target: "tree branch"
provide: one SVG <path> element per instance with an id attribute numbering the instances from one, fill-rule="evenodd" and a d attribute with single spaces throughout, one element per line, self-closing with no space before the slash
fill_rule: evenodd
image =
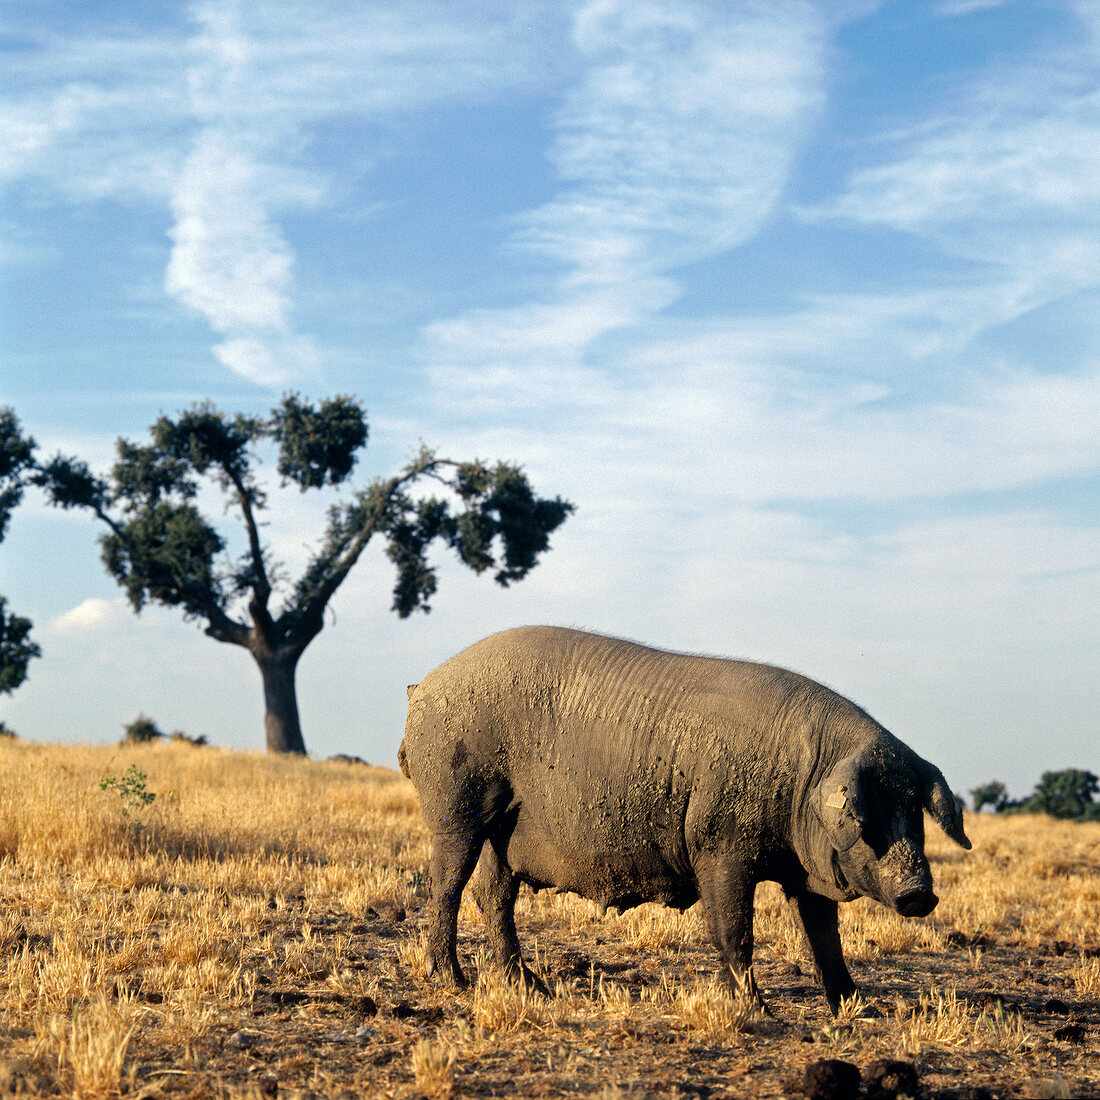
<path id="1" fill-rule="evenodd" d="M 252 505 L 252 497 L 239 473 L 226 464 L 222 466 L 226 476 L 235 489 L 247 531 L 253 568 L 252 595 L 248 603 L 249 612 L 258 630 L 266 639 L 271 640 L 275 627 L 269 608 L 272 586 L 266 570 L 258 527 Z"/>
<path id="2" fill-rule="evenodd" d="M 265 611 L 271 595 L 272 589 L 263 558 L 263 552 L 257 524 L 252 506 L 252 500 L 239 474 L 225 465 L 223 469 L 236 491 L 247 529 L 251 556 L 256 580 L 253 585 L 254 595 Z"/>
<path id="3" fill-rule="evenodd" d="M 233 619 L 221 609 L 206 590 L 198 586 L 187 586 L 181 588 L 201 604 L 209 623 L 203 633 L 222 642 L 249 648 L 250 630 L 244 625 Z"/>
<path id="4" fill-rule="evenodd" d="M 449 460 L 437 459 L 425 450 L 399 475 L 384 483 L 377 495 L 373 509 L 352 539 L 335 559 L 332 566 L 303 605 L 293 617 L 301 626 L 288 631 L 288 639 L 303 649 L 322 628 L 324 609 L 357 561 L 384 519 L 389 505 L 399 490 L 405 485 L 426 474 L 430 474 L 441 465 L 457 465 Z M 289 616 L 283 615 L 280 624 Z"/>

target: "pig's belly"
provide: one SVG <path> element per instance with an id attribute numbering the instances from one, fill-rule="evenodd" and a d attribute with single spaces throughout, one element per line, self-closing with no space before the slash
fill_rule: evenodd
<path id="1" fill-rule="evenodd" d="M 506 846 L 506 861 L 513 872 L 535 888 L 550 887 L 578 894 L 606 906 L 624 909 L 648 901 L 657 901 L 683 910 L 698 900 L 697 886 L 690 870 L 679 865 L 675 841 L 647 821 L 637 830 L 611 816 L 577 814 L 555 815 L 526 810 L 521 806 Z"/>

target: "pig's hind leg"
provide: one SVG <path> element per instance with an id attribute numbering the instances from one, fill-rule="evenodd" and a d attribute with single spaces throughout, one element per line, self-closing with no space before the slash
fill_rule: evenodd
<path id="1" fill-rule="evenodd" d="M 457 918 L 462 892 L 475 867 L 482 840 L 475 832 L 435 832 L 432 837 L 430 870 L 431 878 L 431 900 L 428 917 L 426 970 L 429 977 L 436 973 L 444 984 L 464 987 L 468 984 L 457 957 Z"/>
<path id="2" fill-rule="evenodd" d="M 465 748 L 461 740 L 450 758 L 451 768 L 444 772 L 437 797 L 427 803 L 421 799 L 432 837 L 430 870 L 432 898 L 428 914 L 426 967 L 428 975 L 438 974 L 443 983 L 464 987 L 468 984 L 457 957 L 457 918 L 463 890 L 473 873 L 486 838 L 499 822 L 511 796 L 507 784 L 499 777 L 464 770 L 462 766 L 466 761 Z M 515 897 L 513 892 L 510 903 L 503 908 L 510 926 Z"/>
<path id="3" fill-rule="evenodd" d="M 520 881 L 500 856 L 490 838 L 484 845 L 472 886 L 473 893 L 485 923 L 487 938 L 496 962 L 505 969 L 509 976 L 529 989 L 542 993 L 547 993 L 545 985 L 525 964 L 522 957 L 514 921 L 514 912 Z"/>

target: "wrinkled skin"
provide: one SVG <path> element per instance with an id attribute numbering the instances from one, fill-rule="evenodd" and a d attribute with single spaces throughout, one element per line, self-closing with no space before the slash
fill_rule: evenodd
<path id="1" fill-rule="evenodd" d="M 940 773 L 853 704 L 811 680 L 771 666 L 666 653 L 615 639 L 553 627 L 525 627 L 492 636 L 462 652 L 409 689 L 409 711 L 399 763 L 415 784 L 432 839 L 428 969 L 450 984 L 466 984 L 456 953 L 456 922 L 461 893 L 481 858 L 473 886 L 494 955 L 518 980 L 540 985 L 522 961 L 513 918 L 519 883 L 568 890 L 619 910 L 653 900 L 684 909 L 701 899 L 711 935 L 732 980 L 746 984 L 759 998 L 751 968 L 753 899 L 756 883 L 771 879 L 782 885 L 814 959 L 815 969 L 832 1012 L 855 991 L 838 934 L 838 903 L 867 895 L 905 916 L 926 916 L 937 904 L 924 847 L 924 810 L 961 846 L 969 849 L 959 805 Z"/>

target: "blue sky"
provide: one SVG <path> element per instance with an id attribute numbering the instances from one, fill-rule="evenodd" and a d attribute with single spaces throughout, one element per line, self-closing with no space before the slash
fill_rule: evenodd
<path id="1" fill-rule="evenodd" d="M 352 392 L 367 404 L 373 432 L 362 475 L 393 471 L 422 438 L 447 454 L 520 460 L 540 489 L 578 504 L 542 567 L 507 592 L 444 564 L 434 614 L 401 623 L 388 610 L 390 582 L 381 550 L 370 553 L 334 601 L 334 620 L 301 662 L 299 688 L 306 740 L 315 756 L 343 750 L 392 764 L 403 724 L 404 686 L 469 642 L 510 624 L 555 621 L 672 647 L 777 662 L 834 685 L 943 767 L 958 790 L 997 776 L 1022 795 L 1048 767 L 1100 767 L 1100 516 L 1100 309 L 1100 2 L 701 0 L 262 2 L 118 5 L 42 1 L 6 8 L 0 22 L 0 393 L 47 453 L 63 448 L 106 468 L 117 436 L 139 437 L 155 417 L 209 397 L 225 409 L 264 412 L 289 388 L 313 397 Z M 2 713 L 25 737 L 109 741 L 139 712 L 227 746 L 260 747 L 260 683 L 247 655 L 214 643 L 166 609 L 134 616 L 100 567 L 94 527 L 28 497 L 0 551 L 0 592 L 33 621 L 44 655 Z M 272 511 L 268 534 L 289 569 L 303 562 L 328 502 L 292 494 Z"/>

